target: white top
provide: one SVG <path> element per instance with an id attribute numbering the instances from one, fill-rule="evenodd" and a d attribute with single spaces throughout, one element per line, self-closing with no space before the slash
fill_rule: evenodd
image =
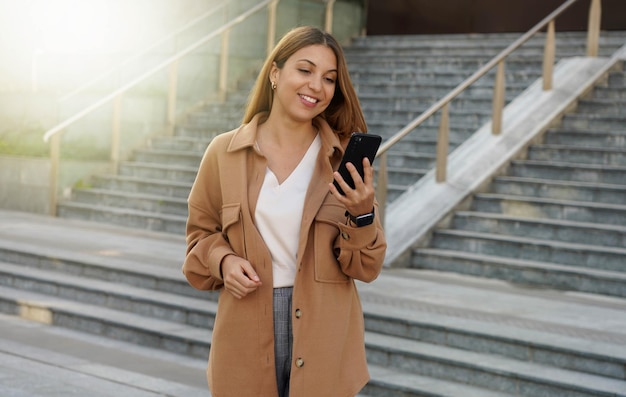
<path id="1" fill-rule="evenodd" d="M 273 274 L 273 288 L 293 287 L 296 273 L 297 254 L 302 216 L 306 193 L 312 177 L 317 156 L 321 146 L 321 138 L 317 135 L 298 165 L 283 183 L 279 184 L 273 172 L 267 168 L 263 185 L 262 185 L 255 212 L 255 223 L 272 256 Z"/>

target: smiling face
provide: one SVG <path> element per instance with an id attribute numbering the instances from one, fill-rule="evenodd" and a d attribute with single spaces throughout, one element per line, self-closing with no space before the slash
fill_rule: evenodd
<path id="1" fill-rule="evenodd" d="M 308 122 L 325 110 L 331 102 L 335 91 L 337 76 L 337 59 L 332 49 L 323 45 L 311 45 L 300 49 L 288 58 L 281 69 L 274 63 L 270 73 L 270 80 L 276 84 L 276 88 L 271 112 L 296 122 Z"/>

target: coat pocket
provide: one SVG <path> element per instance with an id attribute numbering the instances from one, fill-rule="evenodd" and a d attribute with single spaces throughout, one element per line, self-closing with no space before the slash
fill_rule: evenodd
<path id="1" fill-rule="evenodd" d="M 241 257 L 246 258 L 245 236 L 240 203 L 234 203 L 232 204 L 225 204 L 222 208 L 221 216 L 222 226 L 222 233 L 224 237 L 229 243 L 235 254 Z"/>
<path id="2" fill-rule="evenodd" d="M 322 205 L 315 218 L 315 229 L 314 234 L 315 240 L 314 244 L 315 250 L 315 278 L 317 282 L 334 283 L 348 283 L 349 277 L 344 274 L 341 269 L 334 250 L 335 242 L 338 237 L 339 233 L 338 223 L 345 220 L 345 208 L 340 203 L 329 203 L 327 202 Z"/>

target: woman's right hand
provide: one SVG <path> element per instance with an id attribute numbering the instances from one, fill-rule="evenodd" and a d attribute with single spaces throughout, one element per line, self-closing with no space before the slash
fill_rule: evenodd
<path id="1" fill-rule="evenodd" d="M 223 258 L 221 266 L 225 289 L 238 299 L 242 299 L 250 293 L 256 290 L 262 283 L 251 264 L 246 260 L 235 255 L 228 255 Z"/>

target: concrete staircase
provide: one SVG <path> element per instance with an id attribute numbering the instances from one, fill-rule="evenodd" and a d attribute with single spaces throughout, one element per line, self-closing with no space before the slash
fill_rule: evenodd
<path id="1" fill-rule="evenodd" d="M 590 97 L 580 101 L 576 112 L 565 115 L 560 126 L 547 131 L 542 142 L 532 145 L 528 150 L 527 158 L 513 161 L 506 173 L 496 177 L 485 192 L 475 194 L 468 210 L 455 212 L 449 228 L 435 230 L 429 247 L 415 250 L 411 265 L 416 268 L 442 270 L 495 278 L 527 284 L 621 297 L 626 297 L 626 172 L 626 73 L 622 70 L 611 72 L 605 85 L 596 87 Z"/>
<path id="2" fill-rule="evenodd" d="M 477 34 L 466 36 L 378 36 L 355 39 L 354 43 L 346 49 L 351 74 L 367 119 L 369 131 L 389 138 L 473 73 L 482 65 L 518 38 L 519 34 L 505 34 L 489 35 Z M 389 201 L 392 201 L 434 166 L 436 141 L 439 117 L 435 116 L 414 131 L 389 152 Z M 495 68 L 450 104 L 450 152 L 491 119 L 492 102 Z M 544 35 L 537 35 L 514 53 L 506 62 L 506 90 L 505 99 L 508 103 L 541 76 Z M 584 55 L 586 42 L 583 32 L 557 33 L 556 59 Z M 609 56 L 626 42 L 626 32 L 602 32 L 602 56 Z"/>
<path id="3" fill-rule="evenodd" d="M 232 94 L 224 104 L 213 104 L 195 113 L 182 125 L 177 128 L 175 136 L 154 138 L 148 147 L 136 150 L 132 158 L 122 164 L 117 175 L 96 175 L 91 178 L 89 187 L 73 189 L 69 200 L 65 200 L 58 205 L 59 216 L 125 225 L 130 227 L 183 234 L 187 208 L 185 202 L 202 154 L 212 136 L 239 126 L 251 82 L 245 82 L 239 91 Z M 519 35 L 453 35 L 449 36 L 389 37 L 381 36 L 358 38 L 346 51 L 352 77 L 364 110 L 370 131 L 388 138 L 472 73 L 483 63 L 513 41 Z M 391 151 L 389 160 L 390 182 L 389 200 L 392 200 L 418 180 L 434 164 L 435 142 L 438 121 L 435 117 Z M 488 75 L 451 105 L 451 151 L 490 118 L 493 76 Z M 538 36 L 508 62 L 507 100 L 512 99 L 540 75 L 543 40 Z M 585 36 L 581 33 L 561 33 L 557 42 L 557 58 L 584 54 Z M 607 32 L 602 34 L 601 47 L 604 55 L 610 54 L 626 41 L 626 32 Z"/>

